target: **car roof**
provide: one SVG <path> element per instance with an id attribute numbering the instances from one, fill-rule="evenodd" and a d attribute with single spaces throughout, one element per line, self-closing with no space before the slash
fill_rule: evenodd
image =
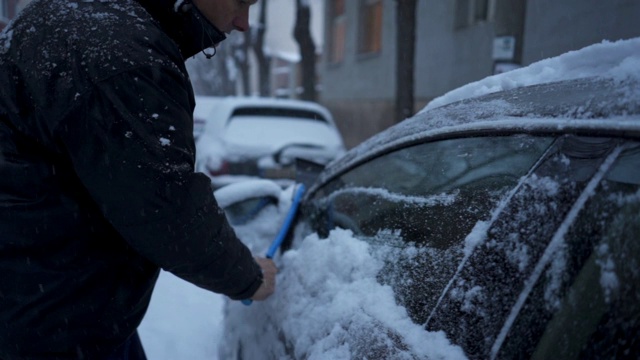
<path id="1" fill-rule="evenodd" d="M 194 112 L 195 117 L 207 118 L 215 113 L 217 118 L 225 119 L 225 123 L 236 109 L 250 107 L 257 108 L 292 109 L 312 111 L 321 114 L 330 124 L 335 125 L 331 114 L 326 107 L 314 102 L 294 99 L 266 98 L 266 97 L 228 97 L 203 96 L 195 96 L 196 106 Z"/>
<path id="2" fill-rule="evenodd" d="M 329 165 L 321 174 L 309 192 L 350 168 L 363 162 L 399 148 L 434 139 L 474 136 L 483 136 L 513 133 L 552 133 L 573 132 L 596 135 L 604 133 L 630 137 L 640 138 L 640 82 L 638 78 L 632 78 L 621 80 L 599 77 L 585 78 L 528 86 L 490 94 L 474 98 L 466 99 L 422 112 L 375 135 L 352 149 Z"/>

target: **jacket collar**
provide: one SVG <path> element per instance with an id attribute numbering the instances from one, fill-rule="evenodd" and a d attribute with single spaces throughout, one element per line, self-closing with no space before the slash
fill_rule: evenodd
<path id="1" fill-rule="evenodd" d="M 158 22 L 165 33 L 174 40 L 180 49 L 184 60 L 209 47 L 214 46 L 226 38 L 225 34 L 208 21 L 200 11 L 187 0 L 137 0 L 151 15 Z"/>

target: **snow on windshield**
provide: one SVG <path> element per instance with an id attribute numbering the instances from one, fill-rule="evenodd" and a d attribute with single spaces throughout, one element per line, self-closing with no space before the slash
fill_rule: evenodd
<path id="1" fill-rule="evenodd" d="M 444 193 L 427 197 L 421 196 L 409 196 L 401 194 L 389 192 L 388 190 L 383 188 L 361 187 L 349 187 L 334 192 L 329 196 L 328 200 L 331 200 L 345 193 L 352 194 L 366 194 L 382 198 L 390 202 L 413 204 L 426 206 L 443 205 L 451 205 L 456 201 L 457 191 L 451 194 Z"/>
<path id="2" fill-rule="evenodd" d="M 464 99 L 515 88 L 544 83 L 597 76 L 612 78 L 616 80 L 622 80 L 629 77 L 639 78 L 640 58 L 640 37 L 628 40 L 622 40 L 614 42 L 605 41 L 575 51 L 571 51 L 559 56 L 539 61 L 526 67 L 487 77 L 479 81 L 473 82 L 449 92 L 431 101 L 421 112 L 425 111 Z"/>

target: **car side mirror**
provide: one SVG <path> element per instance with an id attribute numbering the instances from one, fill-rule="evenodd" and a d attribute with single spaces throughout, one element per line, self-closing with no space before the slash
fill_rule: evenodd
<path id="1" fill-rule="evenodd" d="M 295 178 L 296 182 L 304 184 L 308 190 L 318 177 L 320 173 L 324 170 L 325 166 L 321 164 L 308 160 L 300 158 L 295 158 Z"/>
<path id="2" fill-rule="evenodd" d="M 272 181 L 264 179 L 252 179 L 227 185 L 214 191 L 214 196 L 219 205 L 224 211 L 230 224 L 235 225 L 242 225 L 246 224 L 256 217 L 263 209 L 269 205 L 278 205 L 281 192 L 283 191 L 281 186 Z"/>

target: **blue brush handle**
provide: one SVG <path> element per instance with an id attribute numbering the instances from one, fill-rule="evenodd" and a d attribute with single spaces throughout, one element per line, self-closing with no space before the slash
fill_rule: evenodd
<path id="1" fill-rule="evenodd" d="M 274 257 L 278 249 L 281 245 L 285 238 L 291 226 L 305 190 L 304 184 L 299 184 L 287 214 L 284 222 L 281 227 L 279 232 L 272 243 L 266 254 L 266 258 L 271 259 Z M 253 301 L 250 299 L 241 300 L 244 305 L 250 305 Z"/>

